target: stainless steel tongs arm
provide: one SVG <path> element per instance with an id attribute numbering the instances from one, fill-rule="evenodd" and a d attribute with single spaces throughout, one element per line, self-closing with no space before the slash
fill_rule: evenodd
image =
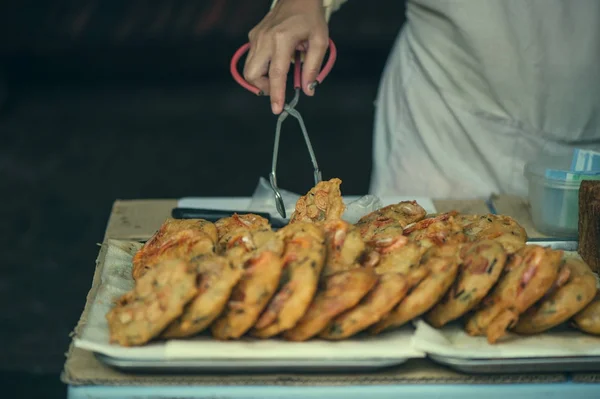
<path id="1" fill-rule="evenodd" d="M 289 103 L 284 106 L 284 110 L 277 120 L 274 143 L 273 151 L 272 166 L 270 176 L 270 185 L 274 192 L 278 213 L 284 218 L 286 217 L 285 206 L 280 192 L 277 183 L 276 171 L 277 165 L 281 131 L 281 126 L 283 122 L 289 116 L 296 118 L 300 126 L 311 160 L 313 167 L 313 174 L 315 185 L 321 181 L 322 177 L 307 130 L 302 117 L 300 113 L 294 108 L 298 102 L 300 93 L 300 89 L 296 89 L 294 97 Z"/>
<path id="2" fill-rule="evenodd" d="M 289 114 L 297 119 L 301 128 L 313 167 L 314 173 L 313 171 L 315 185 L 322 180 L 321 172 L 318 165 L 311 143 L 310 139 L 307 132 L 303 119 L 301 115 L 297 110 L 291 108 L 287 110 Z"/>

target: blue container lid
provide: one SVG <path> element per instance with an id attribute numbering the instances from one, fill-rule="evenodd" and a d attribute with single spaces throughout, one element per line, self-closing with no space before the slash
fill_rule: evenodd
<path id="1" fill-rule="evenodd" d="M 579 185 L 582 180 L 600 180 L 600 171 L 584 172 L 574 172 L 571 170 L 572 162 L 572 156 L 554 156 L 544 155 L 533 161 L 526 164 L 525 169 L 525 177 L 533 176 L 551 181 L 559 182 L 562 184 L 568 184 Z"/>

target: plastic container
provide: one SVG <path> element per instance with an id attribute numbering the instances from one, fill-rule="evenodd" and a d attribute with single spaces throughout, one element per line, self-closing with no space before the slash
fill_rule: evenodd
<path id="1" fill-rule="evenodd" d="M 578 204 L 579 188 L 582 180 L 600 180 L 600 173 L 571 172 L 572 157 L 557 157 L 547 156 L 526 164 L 524 173 L 529 183 L 529 199 L 534 226 L 538 231 L 551 237 L 568 238 L 578 238 Z"/>

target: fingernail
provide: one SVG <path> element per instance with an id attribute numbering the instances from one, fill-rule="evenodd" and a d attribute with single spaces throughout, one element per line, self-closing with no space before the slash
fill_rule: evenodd
<path id="1" fill-rule="evenodd" d="M 271 103 L 271 105 L 273 114 L 278 114 L 279 112 L 279 105 L 276 103 L 275 102 Z"/>

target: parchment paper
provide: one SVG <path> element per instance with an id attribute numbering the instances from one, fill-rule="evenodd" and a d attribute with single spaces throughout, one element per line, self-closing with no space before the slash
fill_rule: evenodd
<path id="1" fill-rule="evenodd" d="M 476 359 L 503 358 L 522 358 L 527 357 L 532 358 L 586 356 L 600 356 L 600 337 L 591 336 L 567 327 L 563 328 L 558 327 L 554 330 L 530 336 L 521 336 L 511 333 L 507 339 L 492 345 L 487 342 L 486 337 L 470 337 L 458 323 L 450 324 L 440 329 L 435 329 L 422 320 L 415 321 L 416 329 L 412 343 L 414 347 L 431 354 L 453 357 Z"/>
<path id="2" fill-rule="evenodd" d="M 139 347 L 125 347 L 109 344 L 109 331 L 105 316 L 116 298 L 132 288 L 134 284 L 131 274 L 131 260 L 133 255 L 142 245 L 136 242 L 109 240 L 101 282 L 96 296 L 93 300 L 88 321 L 80 337 L 75 339 L 75 346 L 114 357 L 129 359 L 295 359 L 317 359 L 321 358 L 340 359 L 404 359 L 425 357 L 422 352 L 413 349 L 410 344 L 413 330 L 411 327 L 374 337 L 360 337 L 339 342 L 330 342 L 322 340 L 312 340 L 305 342 L 293 343 L 277 339 L 265 340 L 246 339 L 238 341 L 223 342 L 215 340 L 207 335 L 185 340 L 172 340 L 154 343 Z"/>

